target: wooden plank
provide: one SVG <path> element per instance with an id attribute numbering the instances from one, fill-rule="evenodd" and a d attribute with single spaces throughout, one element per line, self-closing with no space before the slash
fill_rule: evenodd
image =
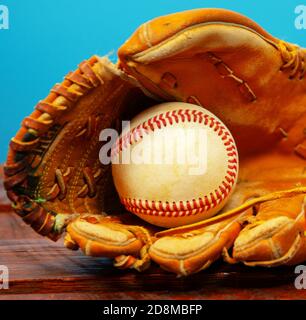
<path id="1" fill-rule="evenodd" d="M 205 288 L 182 292 L 173 290 L 167 291 L 161 291 L 155 290 L 150 292 L 145 291 L 103 292 L 75 292 L 60 293 L 30 294 L 8 294 L 0 295 L 0 300 L 73 300 L 78 300 L 82 299 L 89 300 L 142 300 L 179 300 L 183 299 L 190 300 L 291 300 L 293 299 L 306 300 L 306 294 L 305 290 L 297 291 L 290 285 L 273 288 L 266 288 L 262 289 L 248 288 L 243 289 L 239 288 L 229 288 L 225 287 Z"/>
<path id="2" fill-rule="evenodd" d="M 253 269 L 240 266 L 231 266 L 221 263 L 217 263 L 206 271 L 191 276 L 187 278 L 178 278 L 174 275 L 166 272 L 155 266 L 145 273 L 139 274 L 138 272 L 129 270 L 125 271 L 118 270 L 113 268 L 109 259 L 86 257 L 80 251 L 75 252 L 65 249 L 61 241 L 57 243 L 42 238 L 40 239 L 22 239 L 10 240 L 1 239 L 0 244 L 0 263 L 9 267 L 10 273 L 10 294 L 37 294 L 73 292 L 120 292 L 135 290 L 149 291 L 154 290 L 162 291 L 171 289 L 181 291 L 200 289 L 211 287 L 241 286 L 246 287 L 250 286 L 263 287 L 278 284 L 282 284 L 290 279 L 292 285 L 295 275 L 292 268 L 264 269 Z"/>

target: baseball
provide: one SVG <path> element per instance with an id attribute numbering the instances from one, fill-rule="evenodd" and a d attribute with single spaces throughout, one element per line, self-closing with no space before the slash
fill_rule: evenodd
<path id="1" fill-rule="evenodd" d="M 232 135 L 223 123 L 214 115 L 202 107 L 196 105 L 178 102 L 171 102 L 158 105 L 146 110 L 134 118 L 123 130 L 112 149 L 112 172 L 115 185 L 121 201 L 125 208 L 142 219 L 154 225 L 168 228 L 191 224 L 210 217 L 219 212 L 227 202 L 236 185 L 238 173 L 238 152 Z"/>

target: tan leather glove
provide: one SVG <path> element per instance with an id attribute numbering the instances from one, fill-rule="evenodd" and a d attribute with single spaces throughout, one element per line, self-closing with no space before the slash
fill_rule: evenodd
<path id="1" fill-rule="evenodd" d="M 67 75 L 64 82 L 53 87 L 49 96 L 37 104 L 36 109 L 23 123 L 22 127 L 11 142 L 5 170 L 5 187 L 17 213 L 38 232 L 56 240 L 66 229 L 66 246 L 72 249 L 81 248 L 87 255 L 114 257 L 116 267 L 145 270 L 152 259 L 168 270 L 181 275 L 187 275 L 204 269 L 222 256 L 230 263 L 243 262 L 248 265 L 275 266 L 283 264 L 296 264 L 306 260 L 305 224 L 306 162 L 306 92 L 305 67 L 306 50 L 274 38 L 252 21 L 234 12 L 214 9 L 202 9 L 178 13 L 153 20 L 141 26 L 119 51 L 119 61 L 115 66 L 105 58 L 94 57 L 80 64 L 79 69 Z M 201 105 L 215 114 L 229 127 L 237 143 L 240 156 L 239 183 L 228 204 L 218 216 L 196 224 L 168 230 L 158 230 L 127 213 L 120 206 L 113 187 L 109 168 L 100 164 L 99 153 L 102 145 L 98 135 L 103 128 L 118 127 L 118 120 L 129 119 L 139 111 L 160 101 L 182 101 Z"/>

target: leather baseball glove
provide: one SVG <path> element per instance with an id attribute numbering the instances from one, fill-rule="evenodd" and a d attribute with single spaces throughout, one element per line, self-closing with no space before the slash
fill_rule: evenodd
<path id="1" fill-rule="evenodd" d="M 76 71 L 68 74 L 63 82 L 54 86 L 48 96 L 37 104 L 34 112 L 23 121 L 21 129 L 11 141 L 5 169 L 5 188 L 16 212 L 39 233 L 56 241 L 66 231 L 65 244 L 70 249 L 81 249 L 88 255 L 114 258 L 115 267 L 134 268 L 140 271 L 148 268 L 152 259 L 165 269 L 184 276 L 203 270 L 220 257 L 231 264 L 241 262 L 250 266 L 275 266 L 301 263 L 306 260 L 305 220 L 306 168 L 306 50 L 273 37 L 251 20 L 234 12 L 214 9 L 199 9 L 160 17 L 142 25 L 118 51 L 118 63 L 112 64 L 107 58 L 93 57 L 81 63 Z M 101 165 L 98 154 L 102 144 L 98 137 L 103 128 L 119 128 L 121 119 L 130 119 L 141 110 L 161 101 L 181 101 L 201 105 L 215 114 L 229 127 L 236 141 L 240 157 L 239 183 L 229 202 L 219 215 L 195 224 L 172 229 L 158 229 L 125 212 L 119 201 L 113 186 L 109 167 Z"/>

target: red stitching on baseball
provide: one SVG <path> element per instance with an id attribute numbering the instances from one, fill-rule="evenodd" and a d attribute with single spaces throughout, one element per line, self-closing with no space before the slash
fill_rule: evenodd
<path id="1" fill-rule="evenodd" d="M 152 201 L 139 199 L 121 198 L 121 202 L 125 206 L 127 210 L 137 214 L 143 214 L 155 216 L 172 217 L 183 217 L 198 214 L 209 210 L 217 206 L 221 201 L 227 197 L 232 190 L 236 178 L 238 173 L 238 153 L 231 135 L 223 125 L 212 117 L 200 111 L 185 109 L 168 111 L 164 114 L 159 115 L 149 119 L 131 130 L 118 140 L 112 151 L 112 156 L 116 155 L 130 144 L 131 146 L 141 140 L 146 135 L 153 131 L 167 126 L 167 123 L 171 125 L 174 123 L 185 122 L 185 120 L 201 123 L 213 129 L 221 139 L 226 148 L 228 159 L 228 169 L 226 175 L 220 185 L 214 191 L 209 194 L 197 199 L 183 201 L 171 202 Z"/>

